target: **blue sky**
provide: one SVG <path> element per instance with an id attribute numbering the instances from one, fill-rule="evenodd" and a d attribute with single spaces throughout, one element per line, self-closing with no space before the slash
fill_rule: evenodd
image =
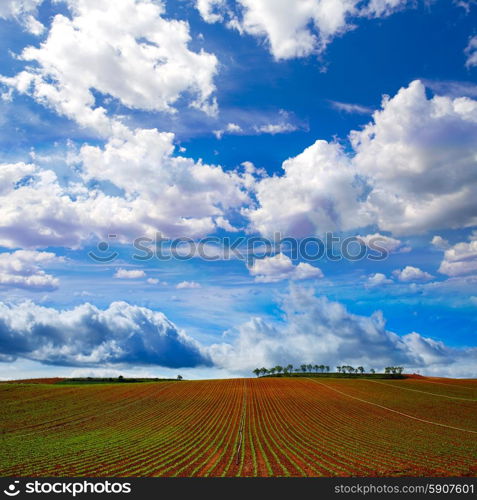
<path id="1" fill-rule="evenodd" d="M 477 238 L 477 49 L 476 6 L 471 2 L 375 0 L 364 2 L 293 0 L 280 4 L 270 0 L 184 0 L 178 1 L 126 0 L 120 5 L 105 1 L 6 0 L 0 8 L 0 326 L 0 378 L 21 378 L 43 375 L 136 374 L 156 376 L 182 373 L 192 378 L 247 375 L 255 366 L 295 363 L 360 364 L 378 369 L 397 362 L 409 370 L 436 375 L 476 376 Z M 308 259 L 278 249 L 252 264 L 239 259 L 135 260 L 134 239 L 162 233 L 168 239 L 239 238 L 269 237 L 278 232 L 285 238 L 359 237 L 367 254 L 375 240 L 387 251 L 385 260 Z M 118 255 L 107 263 L 97 263 L 89 254 Z M 100 241 L 109 241 L 107 250 L 98 249 Z"/>

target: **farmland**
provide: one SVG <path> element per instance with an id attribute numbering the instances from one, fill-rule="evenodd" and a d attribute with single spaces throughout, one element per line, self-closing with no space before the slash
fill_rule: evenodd
<path id="1" fill-rule="evenodd" d="M 385 380 L 283 377 L 274 378 L 174 382 L 170 381 L 114 384 L 69 385 L 51 381 L 0 384 L 0 428 L 2 443 L 0 450 L 0 476 L 303 476 L 477 476 L 477 380 L 421 379 Z"/>

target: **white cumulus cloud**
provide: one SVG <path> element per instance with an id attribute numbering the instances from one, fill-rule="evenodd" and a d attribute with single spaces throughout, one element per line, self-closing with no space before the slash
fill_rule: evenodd
<path id="1" fill-rule="evenodd" d="M 322 278 L 323 274 L 321 270 L 307 263 L 299 263 L 296 267 L 288 256 L 280 253 L 274 256 L 256 259 L 254 263 L 249 269 L 251 275 L 255 277 L 255 282 L 268 283 L 272 283 L 284 280 L 302 280 L 314 278 Z"/>
<path id="2" fill-rule="evenodd" d="M 40 267 L 46 266 L 52 263 L 59 262 L 63 259 L 57 257 L 54 253 L 48 252 L 41 252 L 22 250 L 18 250 L 11 253 L 0 253 L 0 285 L 5 285 L 15 288 L 21 288 L 34 291 L 49 291 L 57 289 L 59 285 L 59 279 L 47 273 Z"/>
<path id="3" fill-rule="evenodd" d="M 409 282 L 413 283 L 418 282 L 426 282 L 431 280 L 434 278 L 431 274 L 413 266 L 407 266 L 401 270 L 396 270 L 392 273 L 399 281 L 408 283 Z"/>
<path id="4" fill-rule="evenodd" d="M 225 127 L 224 129 L 216 130 L 215 129 L 214 133 L 218 140 L 222 138 L 224 134 L 241 134 L 244 132 L 241 126 L 235 123 L 228 123 Z"/>
<path id="5" fill-rule="evenodd" d="M 196 6 L 200 14 L 205 21 L 211 23 L 217 22 L 223 20 L 223 16 L 222 11 L 226 4 L 226 0 L 196 0 Z"/>
<path id="6" fill-rule="evenodd" d="M 25 63 L 24 70 L 12 77 L 0 77 L 3 84 L 24 94 L 85 126 L 90 127 L 106 141 L 103 145 L 84 145 L 76 159 L 80 179 L 64 184 L 53 171 L 26 164 L 0 165 L 0 178 L 6 178 L 0 185 L 3 224 L 0 230 L 0 244 L 9 247 L 44 247 L 55 245 L 78 247 L 91 238 L 117 233 L 121 242 L 142 235 L 153 236 L 158 230 L 167 236 L 200 236 L 214 232 L 218 220 L 221 227 L 228 224 L 227 210 L 241 208 L 248 200 L 245 185 L 253 182 L 250 174 L 242 175 L 181 156 L 176 156 L 173 134 L 151 129 L 133 129 L 125 125 L 119 116 L 111 116 L 97 99 L 98 93 L 131 109 L 175 112 L 174 103 L 181 97 L 189 98 L 190 104 L 209 112 L 214 112 L 213 81 L 217 64 L 216 57 L 203 51 L 195 52 L 189 48 L 190 36 L 188 23 L 166 19 L 164 2 L 147 0 L 126 0 L 114 5 L 107 0 L 66 1 L 71 16 L 56 14 L 44 42 L 24 49 L 20 57 Z M 90 181 L 103 181 L 119 188 L 114 195 L 105 192 L 99 183 Z"/>
<path id="7" fill-rule="evenodd" d="M 82 148 L 80 154 L 83 165 L 84 178 L 109 181 L 126 192 L 140 211 L 148 210 L 147 217 L 159 229 L 165 233 L 178 232 L 183 228 L 185 233 L 188 225 L 196 224 L 201 233 L 200 225 L 207 231 L 213 227 L 212 217 L 223 216 L 226 210 L 242 206 L 249 199 L 243 187 L 244 179 L 233 171 L 226 172 L 220 167 L 192 161 L 190 158 L 174 155 L 173 134 L 160 132 L 155 129 L 147 130 L 139 129 L 134 132 L 130 131 L 123 137 L 112 137 L 103 148 L 87 145 Z"/>
<path id="8" fill-rule="evenodd" d="M 386 16 L 406 5 L 407 0 L 371 0 L 366 3 L 355 0 L 196 0 L 196 5 L 204 20 L 208 22 L 225 21 L 230 28 L 236 29 L 241 33 L 245 33 L 267 40 L 270 51 L 276 60 L 303 57 L 322 51 L 333 38 L 353 28 L 352 20 L 361 17 L 373 18 Z"/>
<path id="9" fill-rule="evenodd" d="M 122 279 L 137 279 L 142 278 L 146 276 L 145 272 L 141 270 L 128 270 L 120 268 L 121 269 L 118 269 L 114 275 L 115 278 Z"/>
<path id="10" fill-rule="evenodd" d="M 2 0 L 0 3 L 0 17 L 5 19 L 13 17 L 18 18 L 22 17 L 26 14 L 36 11 L 37 7 L 44 1 L 42 0 Z"/>
<path id="11" fill-rule="evenodd" d="M 439 268 L 440 273 L 450 276 L 458 276 L 475 273 L 477 272 L 477 232 L 474 232 L 470 237 L 468 242 L 460 242 L 445 249 L 444 257 Z"/>
<path id="12" fill-rule="evenodd" d="M 442 250 L 446 250 L 451 247 L 450 246 L 449 242 L 445 239 L 438 235 L 435 235 L 430 243 L 436 248 Z"/>
<path id="13" fill-rule="evenodd" d="M 369 288 L 380 287 L 380 286 L 393 283 L 393 280 L 387 277 L 385 274 L 381 273 L 377 273 L 370 275 L 367 280 L 366 285 Z"/>
<path id="14" fill-rule="evenodd" d="M 134 131 L 127 130 L 119 137 L 113 137 L 103 147 L 85 145 L 78 154 L 80 180 L 66 184 L 59 180 L 55 172 L 29 164 L 0 164 L 0 193 L 2 220 L 0 231 L 0 245 L 8 247 L 43 247 L 59 245 L 76 248 L 92 237 L 104 238 L 109 234 L 118 234 L 120 242 L 134 239 L 141 235 L 152 237 L 160 230 L 167 237 L 185 236 L 196 237 L 211 233 L 216 229 L 216 219 L 221 227 L 227 224 L 227 213 L 231 210 L 239 210 L 248 200 L 247 185 L 253 182 L 253 174 L 230 171 L 226 172 L 219 166 L 208 165 L 175 154 L 173 134 L 141 129 Z M 107 181 L 122 190 L 114 195 L 106 194 L 100 187 L 92 188 L 87 183 L 92 180 Z"/>
<path id="15" fill-rule="evenodd" d="M 240 373 L 250 373 L 256 367 L 292 364 L 298 366 L 303 363 L 324 363 L 333 367 L 344 363 L 378 369 L 391 365 L 402 365 L 408 371 L 419 370 L 423 373 L 454 376 L 475 376 L 475 364 L 477 360 L 477 349 L 453 349 L 438 341 L 413 332 L 400 336 L 388 330 L 382 314 L 377 312 L 370 316 L 355 315 L 348 311 L 344 305 L 331 301 L 325 297 L 316 297 L 312 290 L 294 286 L 282 305 L 285 321 L 275 324 L 256 317 L 229 334 L 230 342 L 211 346 L 209 352 L 216 365 Z"/>
<path id="16" fill-rule="evenodd" d="M 400 240 L 395 238 L 377 233 L 366 235 L 365 236 L 359 235 L 356 237 L 360 240 L 368 247 L 374 250 L 378 248 L 380 250 L 384 250 L 389 253 L 403 253 L 407 252 L 411 250 L 409 246 L 405 246 Z"/>
<path id="17" fill-rule="evenodd" d="M 345 230 L 366 225 L 363 221 L 370 222 L 359 199 L 364 193 L 364 187 L 356 182 L 356 172 L 350 160 L 338 144 L 318 141 L 298 156 L 287 160 L 283 165 L 283 175 L 264 178 L 256 187 L 256 193 L 259 206 L 246 212 L 250 218 L 252 227 L 264 235 L 272 235 L 276 232 L 297 237 L 307 236 L 328 231 Z"/>
<path id="18" fill-rule="evenodd" d="M 213 96 L 215 89 L 213 80 L 217 70 L 217 60 L 215 56 L 204 51 L 194 52 L 189 49 L 190 36 L 188 23 L 177 20 L 168 20 L 163 17 L 165 10 L 163 2 L 147 0 L 128 0 L 112 3 L 107 0 L 67 0 L 72 17 L 58 14 L 54 17 L 46 39 L 38 47 L 30 46 L 24 49 L 20 57 L 26 64 L 25 69 L 13 77 L 2 77 L 1 81 L 22 93 L 27 93 L 38 101 L 51 107 L 61 114 L 73 119 L 83 126 L 92 127 L 105 135 L 110 135 L 116 123 L 107 118 L 105 108 L 97 104 L 93 90 L 116 99 L 129 108 L 153 111 L 174 111 L 173 105 L 184 92 L 193 95 L 191 105 L 213 114 L 216 106 Z"/>
<path id="19" fill-rule="evenodd" d="M 80 366 L 95 366 L 108 364 L 157 365 L 173 368 L 210 365 L 210 361 L 197 342 L 182 332 L 160 312 L 122 302 L 114 302 L 106 309 L 100 309 L 88 303 L 83 304 L 72 309 L 60 311 L 52 308 L 41 307 L 30 302 L 26 302 L 18 305 L 0 304 L 0 354 L 12 358 L 24 358 L 50 364 Z"/>
<path id="20" fill-rule="evenodd" d="M 426 89 L 420 81 L 414 81 L 407 88 L 403 88 L 392 98 L 384 98 L 381 110 L 373 113 L 373 119 L 363 130 L 351 132 L 350 137 L 353 153 L 348 155 L 339 144 L 319 140 L 299 155 L 284 162 L 282 175 L 263 179 L 256 187 L 257 206 L 247 211 L 253 228 L 266 236 L 279 232 L 294 236 L 307 236 L 333 231 L 363 228 L 372 224 L 397 236 L 422 233 L 445 228 L 471 227 L 477 224 L 477 101 L 466 97 L 426 96 Z"/>
<path id="21" fill-rule="evenodd" d="M 476 156 L 477 152 L 477 101 L 465 97 L 457 98 L 438 96 L 428 99 L 423 84 L 416 80 L 406 88 L 401 89 L 395 97 L 384 100 L 382 110 L 375 113 L 373 121 L 360 132 L 352 132 L 351 137 L 356 154 L 354 161 L 357 171 L 367 179 L 371 190 L 367 199 L 367 206 L 381 228 L 397 234 L 405 234 L 428 231 L 435 228 L 471 226 L 477 223 L 477 200 L 475 193 L 477 186 Z"/>

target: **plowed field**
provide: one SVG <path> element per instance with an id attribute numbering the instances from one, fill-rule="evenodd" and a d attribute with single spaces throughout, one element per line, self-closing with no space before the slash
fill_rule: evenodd
<path id="1" fill-rule="evenodd" d="M 227 380 L 110 384 L 76 386 L 47 384 L 15 383 L 0 385 L 0 475 L 6 476 L 477 476 L 477 381 L 438 379 L 375 380 L 300 378 L 228 379 Z"/>

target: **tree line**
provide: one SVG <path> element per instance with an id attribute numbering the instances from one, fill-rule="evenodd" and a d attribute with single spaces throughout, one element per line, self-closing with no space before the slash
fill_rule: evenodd
<path id="1" fill-rule="evenodd" d="M 322 365 L 312 364 L 303 364 L 295 368 L 291 363 L 286 366 L 277 365 L 277 366 L 270 368 L 256 368 L 252 371 L 257 377 L 269 375 L 282 374 L 282 373 L 286 375 L 294 373 L 330 373 L 330 366 L 321 364 Z M 366 374 L 364 373 L 376 374 L 376 370 L 372 368 L 367 372 L 363 366 L 354 367 L 349 365 L 336 366 L 337 373 L 350 374 Z M 390 366 L 385 368 L 384 373 L 387 374 L 393 374 L 402 375 L 404 368 L 399 366 Z"/>

